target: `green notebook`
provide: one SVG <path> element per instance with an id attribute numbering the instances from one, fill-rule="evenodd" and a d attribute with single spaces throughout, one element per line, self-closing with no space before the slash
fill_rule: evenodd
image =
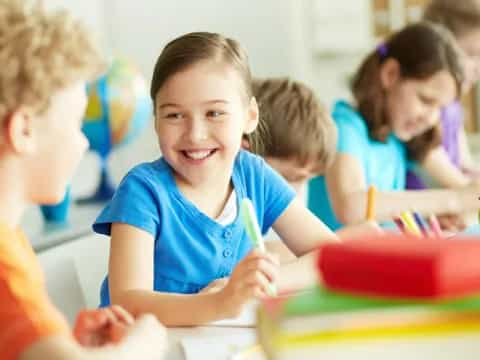
<path id="1" fill-rule="evenodd" d="M 316 287 L 310 290 L 288 298 L 283 304 L 282 309 L 283 316 L 299 316 L 323 313 L 346 312 L 361 310 L 375 309 L 404 308 L 406 307 L 427 308 L 434 310 L 469 311 L 480 311 L 480 295 L 446 300 L 446 299 L 434 301 L 403 299 L 357 296 L 330 291 L 319 287 Z"/>
<path id="2" fill-rule="evenodd" d="M 437 301 L 414 301 L 410 299 L 392 299 L 358 296 L 343 294 L 316 287 L 310 290 L 284 298 L 268 299 L 263 302 L 259 309 L 259 316 L 283 333 L 293 335 L 333 333 L 366 330 L 378 333 L 380 329 L 402 328 L 402 332 L 409 328 L 423 326 L 432 326 L 477 321 L 480 327 L 480 296 Z"/>

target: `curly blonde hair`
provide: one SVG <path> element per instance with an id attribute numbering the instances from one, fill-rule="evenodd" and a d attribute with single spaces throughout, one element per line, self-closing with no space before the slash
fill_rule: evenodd
<path id="1" fill-rule="evenodd" d="M 8 114 L 22 106 L 26 106 L 38 113 L 45 111 L 49 105 L 50 97 L 57 91 L 83 79 L 90 80 L 99 75 L 104 69 L 105 64 L 98 47 L 91 37 L 89 31 L 78 21 L 74 19 L 64 11 L 60 11 L 48 13 L 43 8 L 40 2 L 33 0 L 0 0 L 0 121 L 3 121 Z"/>

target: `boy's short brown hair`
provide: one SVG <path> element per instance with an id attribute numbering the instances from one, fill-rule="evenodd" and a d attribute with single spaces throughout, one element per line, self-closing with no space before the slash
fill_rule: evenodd
<path id="1" fill-rule="evenodd" d="M 0 63 L 2 68 L 0 72 L 0 121 L 3 121 L 8 114 L 23 106 L 27 106 L 37 113 L 41 113 L 48 108 L 50 99 L 53 93 L 82 79 L 92 79 L 104 69 L 104 62 L 99 50 L 85 27 L 66 13 L 62 11 L 54 12 L 45 12 L 39 1 L 21 0 L 1 0 L 0 5 Z"/>
<path id="2" fill-rule="evenodd" d="M 264 148 L 262 156 L 297 160 L 301 164 L 306 164 L 312 160 L 317 162 L 317 168 L 319 173 L 325 170 L 332 162 L 336 151 L 337 129 L 330 115 L 326 109 L 319 101 L 312 90 L 302 83 L 286 78 L 271 78 L 267 79 L 253 79 L 253 92 L 259 104 L 260 112 L 260 120 L 265 126 L 268 137 L 264 142 Z"/>

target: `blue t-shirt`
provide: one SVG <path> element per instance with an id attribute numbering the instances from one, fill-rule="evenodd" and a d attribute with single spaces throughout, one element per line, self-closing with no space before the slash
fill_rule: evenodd
<path id="1" fill-rule="evenodd" d="M 237 263 L 251 250 L 252 246 L 239 216 L 230 224 L 226 226 L 221 225 L 203 213 L 179 191 L 171 169 L 164 157 L 153 162 L 141 164 L 133 168 L 123 179 L 111 201 L 97 218 L 93 226 L 94 231 L 109 236 L 112 223 L 126 223 L 150 233 L 154 239 L 154 280 L 153 289 L 157 291 L 181 293 L 196 293 L 212 281 L 218 278 L 229 276 Z M 295 193 L 288 183 L 259 157 L 242 150 L 236 157 L 232 174 L 232 183 L 236 192 L 238 209 L 241 198 L 247 197 L 251 199 L 255 208 L 260 227 L 265 234 L 294 198 Z M 107 277 L 101 287 L 101 306 L 110 305 Z"/>
<path id="2" fill-rule="evenodd" d="M 374 140 L 369 137 L 367 125 L 362 116 L 346 102 L 338 101 L 335 105 L 332 115 L 338 130 L 337 152 L 353 156 L 358 160 L 363 170 L 367 186 L 374 184 L 381 191 L 404 190 L 408 162 L 405 144 L 392 134 L 387 139 L 385 143 Z M 324 176 L 313 178 L 309 183 L 308 196 L 308 208 L 334 231 L 343 226 L 336 218 L 330 202 Z"/>

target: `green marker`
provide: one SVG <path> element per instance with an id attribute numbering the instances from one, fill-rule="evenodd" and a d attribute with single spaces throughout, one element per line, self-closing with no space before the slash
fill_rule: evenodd
<path id="1" fill-rule="evenodd" d="M 263 253 L 266 251 L 265 248 L 262 235 L 260 230 L 255 212 L 253 205 L 250 199 L 246 198 L 242 198 L 240 213 L 246 229 L 247 234 L 250 238 L 254 247 Z M 276 296 L 276 289 L 274 285 L 270 283 L 268 291 L 270 296 Z"/>

